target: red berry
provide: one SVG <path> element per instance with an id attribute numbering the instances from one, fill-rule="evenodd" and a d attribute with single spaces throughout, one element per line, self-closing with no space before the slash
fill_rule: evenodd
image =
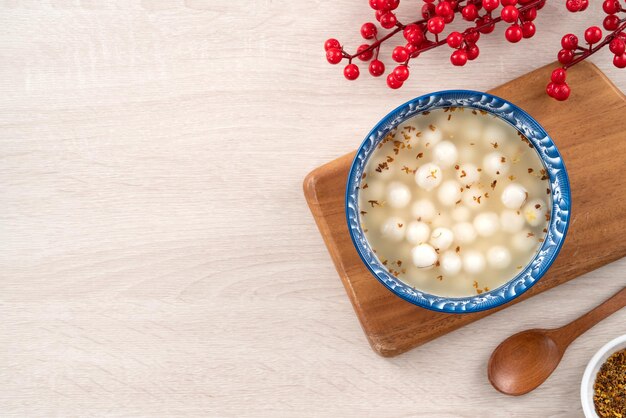
<path id="1" fill-rule="evenodd" d="M 357 52 L 357 56 L 360 60 L 364 61 L 368 61 L 372 58 L 373 54 L 373 50 L 370 50 L 366 52 L 362 52 L 364 51 L 370 47 L 371 46 L 367 44 L 363 44 L 358 47 Z"/>
<path id="2" fill-rule="evenodd" d="M 483 0 L 482 4 L 486 11 L 490 12 L 491 11 L 495 10 L 499 5 L 499 1 L 497 0 Z"/>
<path id="3" fill-rule="evenodd" d="M 625 51 L 626 53 L 626 45 L 622 39 L 616 38 L 611 41 L 609 45 L 609 49 L 612 53 L 616 55 L 620 55 L 624 54 Z"/>
<path id="4" fill-rule="evenodd" d="M 567 0 L 566 3 L 566 8 L 571 12 L 576 12 L 580 11 L 582 7 L 581 0 Z"/>
<path id="5" fill-rule="evenodd" d="M 474 44 L 475 43 L 479 40 L 480 36 L 480 32 L 479 32 L 474 29 L 469 29 L 465 34 L 465 41 L 468 43 Z"/>
<path id="6" fill-rule="evenodd" d="M 435 10 L 436 8 L 434 4 L 430 3 L 426 3 L 422 6 L 421 13 L 422 11 L 422 16 L 424 19 L 428 19 L 434 16 L 435 16 Z"/>
<path id="7" fill-rule="evenodd" d="M 392 72 L 387 77 L 387 84 L 390 88 L 395 89 L 396 89 L 400 88 L 403 84 L 403 82 L 397 80 Z"/>
<path id="8" fill-rule="evenodd" d="M 376 10 L 380 10 L 380 5 L 378 0 L 369 0 L 369 4 L 372 9 Z"/>
<path id="9" fill-rule="evenodd" d="M 588 5 L 589 5 L 588 0 L 581 0 L 581 7 L 579 11 L 583 11 L 587 9 Z"/>
<path id="10" fill-rule="evenodd" d="M 616 13 L 620 11 L 620 6 L 618 0 L 605 0 L 602 6 L 605 13 L 610 15 Z"/>
<path id="11" fill-rule="evenodd" d="M 379 5 L 380 9 L 390 11 L 388 10 L 393 10 L 397 8 L 399 4 L 399 0 L 378 0 Z"/>
<path id="12" fill-rule="evenodd" d="M 359 69 L 357 65 L 353 64 L 348 64 L 344 69 L 344 75 L 346 79 L 350 80 L 354 80 L 358 78 L 359 74 Z"/>
<path id="13" fill-rule="evenodd" d="M 626 66 L 626 53 L 624 53 L 620 55 L 615 55 L 613 60 L 613 64 L 618 68 L 625 68 Z"/>
<path id="14" fill-rule="evenodd" d="M 476 59 L 479 55 L 479 48 L 475 45 L 470 45 L 466 50 L 468 60 L 472 60 Z"/>
<path id="15" fill-rule="evenodd" d="M 491 33 L 495 28 L 495 24 L 493 23 L 493 19 L 490 15 L 486 15 L 479 19 L 478 18 L 477 25 L 479 26 L 485 25 L 487 26 L 483 27 L 479 30 L 482 33 L 486 34 Z"/>
<path id="16" fill-rule="evenodd" d="M 516 0 L 502 0 L 500 1 L 503 6 L 511 5 L 515 5 L 519 2 Z"/>
<path id="17" fill-rule="evenodd" d="M 550 97 L 554 97 L 554 90 L 556 86 L 554 82 L 550 82 L 546 87 L 546 92 Z"/>
<path id="18" fill-rule="evenodd" d="M 520 41 L 522 39 L 523 35 L 522 30 L 520 26 L 516 24 L 514 24 L 507 28 L 505 32 L 505 36 L 508 41 L 512 43 L 516 43 Z"/>
<path id="19" fill-rule="evenodd" d="M 420 49 L 416 45 L 409 43 L 408 42 L 405 46 L 406 49 L 409 54 L 410 57 L 413 58 L 417 57 L 419 54 L 418 50 Z"/>
<path id="20" fill-rule="evenodd" d="M 452 48 L 458 48 L 461 44 L 463 40 L 463 36 L 461 33 L 454 31 L 456 32 L 452 32 L 447 36 L 446 40 L 448 45 Z"/>
<path id="21" fill-rule="evenodd" d="M 326 55 L 327 61 L 331 64 L 337 64 L 342 60 L 343 56 L 342 52 L 340 49 L 336 48 L 331 48 L 326 51 Z"/>
<path id="22" fill-rule="evenodd" d="M 585 39 L 589 44 L 593 44 L 596 43 L 601 40 L 602 36 L 602 32 L 600 28 L 596 26 L 593 26 L 588 28 L 585 32 Z"/>
<path id="23" fill-rule="evenodd" d="M 381 16 L 380 21 L 381 26 L 386 29 L 389 29 L 395 26 L 397 22 L 397 19 L 394 13 L 390 12 L 387 12 Z"/>
<path id="24" fill-rule="evenodd" d="M 392 52 L 392 59 L 397 62 L 402 63 L 400 62 L 404 62 L 408 59 L 409 55 L 409 54 L 406 48 L 402 46 L 396 46 Z"/>
<path id="25" fill-rule="evenodd" d="M 468 21 L 472 21 L 475 20 L 478 15 L 478 11 L 477 7 L 473 4 L 467 4 L 461 11 L 461 13 L 464 19 Z"/>
<path id="26" fill-rule="evenodd" d="M 443 17 L 444 21 L 444 23 L 451 23 L 454 19 L 455 16 L 453 12 L 452 14 L 447 15 Z"/>
<path id="27" fill-rule="evenodd" d="M 516 21 L 519 15 L 519 11 L 518 10 L 515 6 L 509 5 L 504 7 L 501 11 L 501 17 L 503 21 L 510 23 L 512 23 Z"/>
<path id="28" fill-rule="evenodd" d="M 383 15 L 387 13 L 386 11 L 381 10 L 377 10 L 375 13 L 375 18 L 379 23 Z"/>
<path id="29" fill-rule="evenodd" d="M 614 15 L 608 15 L 604 18 L 603 23 L 603 27 L 607 30 L 611 31 L 615 30 L 619 26 L 620 20 L 618 16 Z"/>
<path id="30" fill-rule="evenodd" d="M 409 76 L 409 71 L 407 66 L 405 65 L 402 65 L 395 67 L 392 74 L 398 81 L 403 82 L 407 80 Z"/>
<path id="31" fill-rule="evenodd" d="M 445 26 L 445 23 L 443 18 L 439 16 L 436 16 L 429 19 L 427 25 L 428 31 L 434 34 L 438 34 L 442 32 Z"/>
<path id="32" fill-rule="evenodd" d="M 385 70 L 385 67 L 382 61 L 375 59 L 369 64 L 369 71 L 372 76 L 377 77 L 383 74 Z"/>
<path id="33" fill-rule="evenodd" d="M 565 34 L 561 40 L 561 44 L 563 48 L 569 50 L 573 50 L 577 48 L 578 44 L 578 39 L 576 35 L 572 34 Z"/>
<path id="34" fill-rule="evenodd" d="M 467 53 L 463 50 L 460 49 L 455 51 L 451 54 L 450 60 L 453 65 L 457 66 L 461 66 L 465 65 L 468 59 Z"/>
<path id="35" fill-rule="evenodd" d="M 377 32 L 377 28 L 376 27 L 373 23 L 369 22 L 362 24 L 360 31 L 361 35 L 364 39 L 372 39 L 376 36 Z"/>
<path id="36" fill-rule="evenodd" d="M 554 70 L 553 71 L 551 75 L 551 79 L 554 83 L 558 84 L 562 84 L 565 82 L 566 78 L 566 71 L 562 68 L 558 68 Z"/>
<path id="37" fill-rule="evenodd" d="M 565 65 L 570 63 L 573 59 L 574 55 L 573 51 L 567 49 L 563 49 L 559 51 L 558 56 L 558 60 L 560 63 Z"/>
<path id="38" fill-rule="evenodd" d="M 553 96 L 556 100 L 563 101 L 567 99 L 569 97 L 570 93 L 570 89 L 568 85 L 566 84 L 557 84 L 559 85 L 555 85 L 554 90 Z"/>
<path id="39" fill-rule="evenodd" d="M 524 38 L 530 38 L 535 35 L 536 29 L 534 23 L 530 21 L 525 21 L 527 22 L 523 22 L 521 26 L 522 30 L 522 34 Z"/>
<path id="40" fill-rule="evenodd" d="M 329 38 L 331 39 L 326 40 L 324 46 L 325 51 L 327 51 L 332 48 L 336 48 L 340 49 L 341 47 L 339 41 L 333 38 Z"/>
<path id="41" fill-rule="evenodd" d="M 537 10 L 536 8 L 532 8 L 522 12 L 522 16 L 525 21 L 534 21 L 537 16 Z"/>
<path id="42" fill-rule="evenodd" d="M 443 1 L 436 5 L 435 11 L 438 16 L 445 17 L 453 14 L 454 13 L 453 9 L 451 5 L 448 1 Z"/>
<path id="43" fill-rule="evenodd" d="M 420 27 L 414 24 L 409 24 L 411 25 L 406 26 L 403 32 L 404 37 L 408 42 L 417 46 L 421 45 L 424 40 L 424 36 L 422 31 Z"/>

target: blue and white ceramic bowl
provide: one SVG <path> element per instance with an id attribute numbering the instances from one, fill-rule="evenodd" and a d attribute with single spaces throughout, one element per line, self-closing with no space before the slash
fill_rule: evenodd
<path id="1" fill-rule="evenodd" d="M 571 202 L 570 188 L 567 173 L 561 156 L 552 140 L 538 122 L 521 109 L 501 98 L 485 93 L 461 90 L 437 92 L 418 97 L 398 107 L 382 119 L 366 137 L 357 152 L 349 173 L 346 194 L 346 212 L 349 232 L 358 253 L 372 274 L 386 287 L 396 295 L 416 305 L 433 310 L 450 313 L 470 313 L 493 308 L 515 299 L 535 284 L 546 272 L 557 256 L 564 241 L 570 220 Z M 426 293 L 406 284 L 390 273 L 373 252 L 366 238 L 359 220 L 359 185 L 368 160 L 389 131 L 411 117 L 425 111 L 452 106 L 473 108 L 488 112 L 509 123 L 529 139 L 538 153 L 548 174 L 551 189 L 552 207 L 551 218 L 545 240 L 539 250 L 529 264 L 516 276 L 500 287 L 479 295 L 455 298 L 438 296 Z"/>

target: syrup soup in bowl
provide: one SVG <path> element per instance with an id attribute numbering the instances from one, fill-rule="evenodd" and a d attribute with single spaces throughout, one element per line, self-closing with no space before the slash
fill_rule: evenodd
<path id="1" fill-rule="evenodd" d="M 554 144 L 540 125 L 522 110 L 504 100 L 488 94 L 468 91 L 445 91 L 416 98 L 393 111 L 374 128 L 358 150 L 349 174 L 346 198 L 346 208 L 349 230 L 357 251 L 371 272 L 391 291 L 416 305 L 444 312 L 473 312 L 496 307 L 520 295 L 542 277 L 559 252 L 566 234 L 570 213 L 569 183 L 563 161 Z"/>

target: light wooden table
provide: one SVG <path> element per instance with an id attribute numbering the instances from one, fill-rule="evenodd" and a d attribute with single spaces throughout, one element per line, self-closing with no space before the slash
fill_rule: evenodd
<path id="1" fill-rule="evenodd" d="M 394 93 L 370 76 L 348 84 L 339 69 L 324 62 L 322 42 L 331 35 L 357 45 L 359 24 L 372 18 L 365 1 L 157 0 L 1 0 L 0 5 L 0 342 L 0 416 L 306 416 L 579 417 L 579 382 L 588 358 L 606 341 L 626 331 L 626 310 L 603 322 L 573 344 L 555 374 L 538 391 L 517 399 L 497 394 L 486 380 L 486 363 L 492 349 L 507 335 L 532 326 L 557 326 L 572 319 L 626 284 L 624 259 L 394 359 L 379 358 L 369 348 L 304 201 L 300 182 L 310 169 L 357 147 L 366 131 L 394 106 L 416 95 L 448 87 L 485 90 L 554 60 L 561 35 L 569 31 L 581 34 L 590 21 L 599 24 L 603 16 L 595 0 L 587 13 L 572 15 L 552 0 L 539 15 L 537 37 L 514 46 L 504 43 L 501 27 L 496 35 L 483 37 L 479 61 L 460 69 L 448 65 L 448 51 L 444 47 L 420 57 L 405 88 Z M 622 90 L 626 89 L 626 72 L 613 68 L 608 50 L 593 59 Z"/>

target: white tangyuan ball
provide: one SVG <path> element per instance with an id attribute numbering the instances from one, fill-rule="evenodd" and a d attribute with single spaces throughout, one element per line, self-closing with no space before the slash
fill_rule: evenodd
<path id="1" fill-rule="evenodd" d="M 485 128 L 482 138 L 484 139 L 484 145 L 493 148 L 494 144 L 498 144 L 498 146 L 503 144 L 508 135 L 508 134 L 503 125 L 495 120 L 491 123 Z"/>
<path id="2" fill-rule="evenodd" d="M 418 186 L 424 190 L 429 191 L 435 188 L 441 183 L 443 175 L 440 167 L 433 163 L 427 163 L 418 168 L 415 174 L 415 180 Z"/>
<path id="3" fill-rule="evenodd" d="M 408 242 L 415 245 L 429 241 L 430 233 L 430 227 L 426 223 L 418 221 L 414 221 L 409 223 L 407 227 L 406 234 L 406 238 Z"/>
<path id="4" fill-rule="evenodd" d="M 487 258 L 488 264 L 492 267 L 496 269 L 503 269 L 509 266 L 511 262 L 511 256 L 510 252 L 506 247 L 502 246 L 492 246 L 487 252 Z"/>
<path id="5" fill-rule="evenodd" d="M 485 192 L 481 188 L 473 186 L 469 189 L 466 189 L 462 194 L 462 201 L 464 205 L 471 209 L 476 209 L 480 208 L 484 198 L 483 193 Z"/>
<path id="6" fill-rule="evenodd" d="M 449 248 L 452 244 L 454 240 L 454 236 L 453 232 L 449 229 L 444 227 L 439 227 L 434 229 L 431 235 L 430 243 L 436 248 L 440 250 L 445 250 Z"/>
<path id="7" fill-rule="evenodd" d="M 528 251 L 532 249 L 537 247 L 538 242 L 535 236 L 529 230 L 525 229 L 521 231 L 514 234 L 511 241 L 514 248 L 520 251 Z"/>
<path id="8" fill-rule="evenodd" d="M 537 226 L 543 223 L 546 223 L 546 216 L 545 216 L 547 209 L 544 202 L 540 199 L 534 199 L 526 204 L 523 210 L 523 214 L 525 218 L 529 225 L 533 226 Z"/>
<path id="9" fill-rule="evenodd" d="M 461 185 L 454 180 L 446 180 L 439 188 L 437 194 L 439 201 L 445 206 L 452 206 L 461 200 Z"/>
<path id="10" fill-rule="evenodd" d="M 483 157 L 483 168 L 485 172 L 492 176 L 506 175 L 510 168 L 510 164 L 509 159 L 499 152 L 492 152 Z"/>
<path id="11" fill-rule="evenodd" d="M 512 233 L 520 231 L 524 226 L 525 220 L 519 211 L 506 209 L 501 212 L 500 217 L 501 229 L 505 232 Z"/>
<path id="12" fill-rule="evenodd" d="M 452 251 L 445 251 L 440 257 L 440 267 L 443 273 L 447 275 L 453 276 L 457 275 L 460 271 L 462 267 L 462 261 L 459 255 Z"/>
<path id="13" fill-rule="evenodd" d="M 465 206 L 456 206 L 452 211 L 452 219 L 457 222 L 465 222 L 469 220 L 471 216 L 471 211 Z"/>
<path id="14" fill-rule="evenodd" d="M 436 216 L 437 212 L 435 207 L 430 200 L 426 199 L 421 199 L 413 203 L 411 207 L 411 212 L 412 216 L 419 220 L 428 222 L 432 220 Z"/>
<path id="15" fill-rule="evenodd" d="M 432 147 L 438 143 L 442 140 L 443 134 L 441 130 L 431 124 L 428 128 L 422 131 L 422 144 L 427 147 Z"/>
<path id="16" fill-rule="evenodd" d="M 528 197 L 528 193 L 526 189 L 518 183 L 511 183 L 505 187 L 501 195 L 501 200 L 504 206 L 510 209 L 519 209 L 524 203 Z"/>
<path id="17" fill-rule="evenodd" d="M 475 229 L 472 223 L 468 222 L 460 222 L 453 226 L 453 230 L 454 236 L 456 240 L 459 244 L 466 244 L 474 242 L 476 240 L 477 234 Z"/>
<path id="18" fill-rule="evenodd" d="M 460 165 L 458 170 L 456 171 L 456 175 L 461 184 L 466 185 L 471 185 L 477 182 L 480 178 L 480 172 L 477 167 L 473 164 L 469 163 L 465 163 Z"/>
<path id="19" fill-rule="evenodd" d="M 404 238 L 405 230 L 404 220 L 401 218 L 393 216 L 386 219 L 382 226 L 381 232 L 384 237 L 392 241 L 397 242 L 401 241 Z"/>
<path id="20" fill-rule="evenodd" d="M 443 168 L 448 168 L 455 164 L 458 158 L 458 152 L 456 146 L 452 142 L 448 141 L 443 141 L 434 146 L 433 153 L 433 161 Z"/>
<path id="21" fill-rule="evenodd" d="M 429 268 L 435 265 L 438 259 L 438 255 L 434 248 L 428 244 L 424 243 L 413 247 L 411 251 L 412 259 L 414 265 L 419 268 Z"/>
<path id="22" fill-rule="evenodd" d="M 471 274 L 475 274 L 479 273 L 483 271 L 485 267 L 485 259 L 483 254 L 477 251 L 469 250 L 465 251 L 462 257 L 463 264 L 463 268 L 467 273 Z"/>
<path id="23" fill-rule="evenodd" d="M 407 206 L 411 199 L 411 193 L 408 187 L 404 184 L 400 182 L 394 181 L 389 184 L 387 191 L 387 200 L 390 206 L 394 208 L 403 208 Z"/>
<path id="24" fill-rule="evenodd" d="M 477 215 L 474 219 L 473 224 L 476 231 L 478 235 L 485 237 L 491 236 L 497 232 L 499 228 L 500 224 L 498 215 L 494 212 L 484 212 Z"/>

